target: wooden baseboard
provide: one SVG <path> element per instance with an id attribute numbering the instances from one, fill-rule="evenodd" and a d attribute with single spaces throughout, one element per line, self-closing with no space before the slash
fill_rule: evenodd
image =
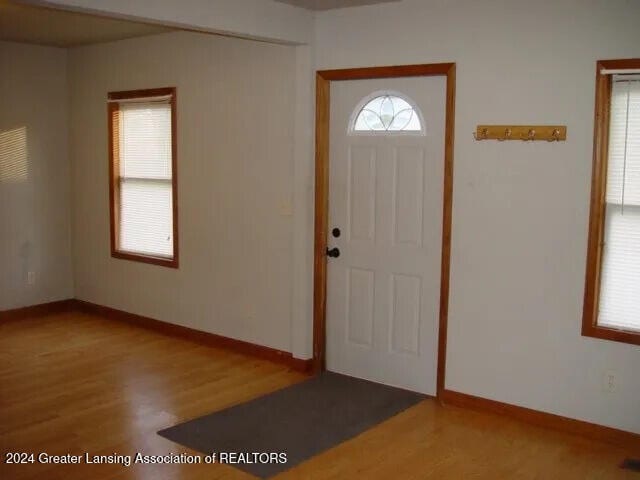
<path id="1" fill-rule="evenodd" d="M 444 389 L 442 400 L 445 405 L 449 405 L 492 413 L 511 417 L 515 419 L 542 427 L 579 435 L 584 437 L 617 445 L 636 449 L 640 449 L 640 434 L 638 434 L 557 415 L 488 399 Z"/>
<path id="2" fill-rule="evenodd" d="M 230 350 L 283 364 L 294 370 L 302 372 L 310 372 L 312 364 L 312 359 L 306 360 L 294 358 L 291 353 L 231 338 L 178 325 L 104 306 L 80 300 L 75 300 L 75 305 L 78 310 L 99 315 L 103 317 L 151 329 L 170 336 L 183 338 L 206 345 Z"/>
<path id="3" fill-rule="evenodd" d="M 22 319 L 30 317 L 73 311 L 81 311 L 96 314 L 106 318 L 124 322 L 154 330 L 170 336 L 183 338 L 206 345 L 230 350 L 283 364 L 296 371 L 310 372 L 312 368 L 312 359 L 305 360 L 294 358 L 291 353 L 182 326 L 76 299 L 69 299 L 0 312 L 0 321 Z M 599 441 L 640 449 L 640 434 L 625 431 L 505 403 L 445 389 L 440 399 L 444 404 L 507 416 L 542 427 L 579 435 Z"/>
<path id="4" fill-rule="evenodd" d="M 311 372 L 312 359 L 305 360 L 294 358 L 291 353 L 194 329 L 161 321 L 151 318 L 76 299 L 67 299 L 10 310 L 0 311 L 0 321 L 17 320 L 58 313 L 73 311 L 81 311 L 96 314 L 110 319 L 117 320 L 157 331 L 167 335 L 183 338 L 206 345 L 230 350 L 283 364 L 294 370 L 302 372 Z"/>
<path id="5" fill-rule="evenodd" d="M 17 320 L 38 316 L 60 313 L 70 311 L 75 308 L 75 299 L 66 299 L 57 301 L 29 306 L 10 310 L 0 311 L 0 321 Z"/>

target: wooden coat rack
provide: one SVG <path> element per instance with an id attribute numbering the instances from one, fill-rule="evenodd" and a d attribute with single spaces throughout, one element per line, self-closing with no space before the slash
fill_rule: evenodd
<path id="1" fill-rule="evenodd" d="M 542 140 L 551 142 L 556 141 L 566 141 L 566 126 L 552 125 L 478 125 L 474 134 L 474 138 L 479 141 L 484 140 L 496 140 L 501 141 L 510 140 L 533 141 Z"/>

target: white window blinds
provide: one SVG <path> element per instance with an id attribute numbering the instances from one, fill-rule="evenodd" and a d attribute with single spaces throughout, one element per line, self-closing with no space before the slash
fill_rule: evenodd
<path id="1" fill-rule="evenodd" d="M 172 258 L 174 254 L 173 230 L 172 151 L 171 104 L 167 101 L 160 102 L 124 102 L 119 105 L 118 131 L 119 141 L 119 251 L 158 257 Z"/>
<path id="2" fill-rule="evenodd" d="M 601 276 L 598 325 L 613 328 L 640 331 L 640 75 L 615 75 L 613 78 L 610 117 L 606 196 L 605 226 Z"/>

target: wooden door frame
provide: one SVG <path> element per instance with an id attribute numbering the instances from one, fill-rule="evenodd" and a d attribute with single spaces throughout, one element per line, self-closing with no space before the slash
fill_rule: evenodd
<path id="1" fill-rule="evenodd" d="M 313 369 L 317 374 L 325 369 L 326 349 L 327 246 L 328 220 L 330 120 L 330 86 L 332 81 L 425 76 L 446 76 L 446 102 L 444 168 L 443 214 L 439 319 L 437 374 L 437 398 L 441 400 L 445 385 L 445 372 L 448 314 L 450 265 L 452 206 L 453 180 L 453 159 L 455 112 L 455 85 L 456 63 L 428 64 L 357 68 L 316 71 L 316 122 L 315 183 L 314 266 L 313 327 Z"/>

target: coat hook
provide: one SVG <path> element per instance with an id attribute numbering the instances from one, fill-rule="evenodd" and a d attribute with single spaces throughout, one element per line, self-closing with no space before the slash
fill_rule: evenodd
<path id="1" fill-rule="evenodd" d="M 527 141 L 532 141 L 535 139 L 535 135 L 536 133 L 535 129 L 530 129 L 528 132 L 526 137 L 522 137 L 522 140 Z"/>
<path id="2" fill-rule="evenodd" d="M 506 128 L 508 129 L 505 129 L 504 137 L 500 138 L 498 138 L 499 141 L 503 141 L 511 139 L 512 131 L 512 129 L 510 128 Z"/>
<path id="3" fill-rule="evenodd" d="M 561 140 L 560 139 L 560 131 L 557 127 L 556 129 L 554 129 L 550 137 L 550 138 L 546 139 L 550 142 L 557 141 Z"/>
<path id="4" fill-rule="evenodd" d="M 473 132 L 473 135 L 476 140 L 484 140 L 488 138 L 488 128 L 483 128 L 480 133 L 480 135 L 477 135 L 476 132 Z"/>

